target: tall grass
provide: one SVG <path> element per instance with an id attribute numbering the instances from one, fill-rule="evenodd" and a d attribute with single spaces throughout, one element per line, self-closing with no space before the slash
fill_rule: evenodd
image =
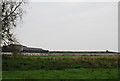
<path id="1" fill-rule="evenodd" d="M 39 70 L 43 69 L 44 70 L 61 70 L 70 69 L 89 68 L 116 68 L 118 65 L 118 59 L 114 57 L 111 56 L 111 58 L 109 58 L 106 56 L 102 57 L 104 56 L 100 56 L 96 58 L 95 57 L 93 58 L 89 56 L 87 58 L 87 56 L 85 57 L 75 56 L 68 58 L 62 58 L 52 57 L 44 58 L 40 58 L 40 56 L 35 58 L 32 58 L 28 56 L 25 57 L 27 58 L 20 56 L 19 55 L 17 59 L 13 59 L 13 57 L 4 55 L 3 58 L 2 63 L 2 67 L 4 68 L 1 68 L 5 71 L 12 70 Z"/>

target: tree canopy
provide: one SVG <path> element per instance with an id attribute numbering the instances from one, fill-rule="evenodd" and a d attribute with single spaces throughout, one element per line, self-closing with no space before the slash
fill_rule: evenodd
<path id="1" fill-rule="evenodd" d="M 14 1 L 16 0 L 10 2 L 10 1 L 5 0 L 1 0 L 0 2 L 1 8 L 1 12 L 0 21 L 2 28 L 2 32 L 1 30 L 2 36 L 2 44 L 4 45 L 15 44 L 17 42 L 12 31 L 11 30 L 17 26 L 17 22 L 22 20 L 23 12 L 24 14 L 23 5 L 26 3 L 25 0 L 18 0 Z"/>

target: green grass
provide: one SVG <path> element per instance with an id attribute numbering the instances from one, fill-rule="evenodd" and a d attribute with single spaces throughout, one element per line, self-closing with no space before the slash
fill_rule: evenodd
<path id="1" fill-rule="evenodd" d="M 117 79 L 118 77 L 118 71 L 117 67 L 116 69 L 86 69 L 82 68 L 80 69 L 74 69 L 58 70 L 42 70 L 26 71 L 3 71 L 3 76 L 2 74 L 3 79 Z"/>
<path id="2" fill-rule="evenodd" d="M 117 70 L 118 64 L 118 57 L 116 56 L 18 56 L 18 58 L 17 59 L 13 59 L 12 56 L 3 56 L 2 58 L 3 79 L 117 79 L 118 77 L 118 68 Z"/>
<path id="3" fill-rule="evenodd" d="M 24 57 L 26 56 L 22 57 L 18 57 L 17 59 L 12 59 L 11 57 L 7 56 L 3 56 L 2 64 L 3 68 L 4 66 L 3 71 L 8 70 L 37 70 L 41 69 L 48 70 L 59 70 L 70 69 L 85 68 L 115 68 L 117 67 L 117 63 L 118 63 L 116 58 L 100 57 L 92 58 L 92 56 L 90 57 L 80 57 L 78 56 L 69 58 L 65 58 L 66 56 L 64 58 L 60 57 L 62 58 L 59 57 L 51 58 L 50 57 L 46 58 L 40 58 L 39 56 L 36 58 L 28 57 L 28 55 L 25 59 Z"/>

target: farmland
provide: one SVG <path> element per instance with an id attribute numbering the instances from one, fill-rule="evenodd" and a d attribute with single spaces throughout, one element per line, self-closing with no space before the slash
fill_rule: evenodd
<path id="1" fill-rule="evenodd" d="M 17 59 L 13 59 L 13 57 L 11 56 L 3 55 L 2 64 L 3 76 L 2 74 L 3 79 L 117 79 L 118 77 L 118 56 L 18 56 Z"/>

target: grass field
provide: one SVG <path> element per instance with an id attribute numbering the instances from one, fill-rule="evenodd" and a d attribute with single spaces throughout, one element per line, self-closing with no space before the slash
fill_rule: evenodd
<path id="1" fill-rule="evenodd" d="M 13 59 L 12 56 L 3 56 L 2 62 L 3 68 L 2 75 L 3 79 L 117 79 L 118 77 L 118 57 L 116 56 L 18 56 L 18 58 L 17 59 Z"/>
<path id="2" fill-rule="evenodd" d="M 99 69 L 87 69 L 82 68 L 78 69 L 74 69 L 58 70 L 40 70 L 30 71 L 32 70 L 28 71 L 3 71 L 3 79 L 29 79 L 27 78 L 32 79 L 117 79 L 118 77 L 118 70 L 116 69 L 103 69 L 105 68 Z"/>

